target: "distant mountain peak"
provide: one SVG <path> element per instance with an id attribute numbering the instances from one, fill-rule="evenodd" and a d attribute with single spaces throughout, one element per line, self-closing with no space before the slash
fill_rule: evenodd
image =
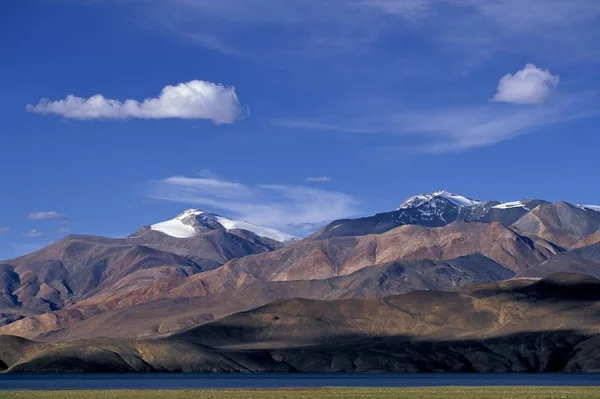
<path id="1" fill-rule="evenodd" d="M 173 219 L 155 224 L 150 226 L 151 230 L 160 232 L 169 236 L 182 239 L 191 238 L 197 234 L 198 230 L 214 230 L 223 229 L 227 231 L 232 230 L 243 230 L 248 231 L 258 236 L 281 242 L 291 241 L 298 238 L 289 234 L 276 230 L 244 221 L 230 219 L 205 210 L 197 209 L 188 209 L 178 215 Z"/>
<path id="2" fill-rule="evenodd" d="M 433 193 L 417 195 L 409 198 L 398 207 L 398 210 L 416 208 L 440 198 L 444 199 L 452 203 L 461 207 L 467 207 L 480 204 L 481 202 L 464 196 L 455 194 L 445 190 L 441 190 Z"/>

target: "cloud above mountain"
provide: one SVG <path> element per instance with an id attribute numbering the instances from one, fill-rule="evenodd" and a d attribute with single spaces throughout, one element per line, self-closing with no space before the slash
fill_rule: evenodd
<path id="1" fill-rule="evenodd" d="M 331 178 L 327 176 L 323 175 L 325 176 L 308 177 L 305 179 L 309 182 L 327 182 L 331 181 Z"/>
<path id="2" fill-rule="evenodd" d="M 538 68 L 532 64 L 528 64 L 522 69 L 514 74 L 506 74 L 499 82 L 496 95 L 493 97 L 492 101 L 517 104 L 538 105 L 544 103 L 550 96 L 554 89 L 558 86 L 560 79 L 558 75 L 552 75 L 549 70 L 543 70 Z"/>
<path id="3" fill-rule="evenodd" d="M 358 214 L 358 201 L 348 194 L 311 187 L 270 184 L 259 184 L 249 185 L 211 178 L 200 178 L 180 176 L 175 176 L 150 182 L 145 197 L 155 200 L 166 201 L 207 208 L 208 210 L 217 212 L 222 211 L 228 216 L 266 226 L 291 231 L 304 230 L 304 226 L 316 226 L 332 220 L 352 216 Z"/>
<path id="4" fill-rule="evenodd" d="M 107 98 L 100 94 L 86 98 L 70 95 L 63 99 L 54 101 L 43 99 L 36 105 L 30 104 L 26 106 L 27 111 L 40 114 L 51 114 L 70 119 L 90 120 L 99 119 L 166 119 L 170 118 L 183 119 L 207 119 L 216 124 L 231 124 L 240 118 L 242 109 L 235 88 L 200 80 L 193 80 L 188 82 L 164 87 L 158 97 L 145 99 L 141 101 L 129 99 L 123 101 Z"/>
<path id="5" fill-rule="evenodd" d="M 54 211 L 39 211 L 37 212 L 33 212 L 29 213 L 28 218 L 30 220 L 60 220 L 64 221 L 68 219 L 67 218 L 64 214 Z"/>
<path id="6" fill-rule="evenodd" d="M 5 226 L 0 226 L 0 236 L 1 236 L 9 234 L 11 229 L 9 227 Z"/>
<path id="7" fill-rule="evenodd" d="M 41 237 L 45 235 L 44 233 L 36 229 L 31 229 L 23 234 L 24 237 L 27 238 L 36 238 Z"/>

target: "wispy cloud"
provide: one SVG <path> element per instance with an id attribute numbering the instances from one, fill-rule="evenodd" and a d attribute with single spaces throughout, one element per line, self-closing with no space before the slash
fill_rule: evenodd
<path id="1" fill-rule="evenodd" d="M 3 236 L 9 234 L 11 230 L 9 227 L 5 226 L 0 226 L 0 236 Z"/>
<path id="2" fill-rule="evenodd" d="M 197 177 L 206 178 L 211 179 L 218 180 L 221 178 L 216 174 L 214 173 L 210 170 L 206 168 L 202 168 L 197 174 Z"/>
<path id="3" fill-rule="evenodd" d="M 209 0 L 146 1 L 145 15 L 157 26 L 168 32 L 193 41 L 208 49 L 236 55 L 270 57 L 274 54 L 289 54 L 311 56 L 332 55 L 351 52 L 360 52 L 367 44 L 372 43 L 381 31 L 381 24 L 374 23 L 380 14 L 377 10 L 364 7 L 353 0 L 335 0 L 326 2 L 319 0 L 289 0 L 284 3 L 278 0 L 221 0 L 217 2 Z M 259 48 L 250 44 L 254 34 L 264 28 L 276 33 L 262 36 Z"/>
<path id="4" fill-rule="evenodd" d="M 358 200 L 347 194 L 304 186 L 274 185 L 270 184 L 248 185 L 218 179 L 185 177 L 178 176 L 150 182 L 148 188 L 147 197 L 158 200 L 174 202 L 207 208 L 212 211 L 219 212 L 223 211 L 228 216 L 271 227 L 292 231 L 304 230 L 307 225 L 316 226 L 334 219 L 352 216 L 358 213 Z"/>
<path id="5" fill-rule="evenodd" d="M 336 120 L 325 122 L 314 120 L 275 119 L 270 121 L 271 125 L 278 127 L 312 130 L 335 131 L 351 133 L 377 133 L 381 131 L 381 128 L 368 123 L 363 123 L 359 126 L 348 125 Z M 344 114 L 344 117 L 337 119 L 352 119 L 353 115 L 356 118 L 356 114 L 351 111 Z"/>
<path id="6" fill-rule="evenodd" d="M 89 120 L 94 119 L 128 119 L 132 118 L 151 119 L 177 118 L 182 119 L 207 119 L 212 121 L 216 124 L 231 124 L 240 118 L 242 109 L 234 88 L 227 86 L 199 80 L 195 80 L 173 86 L 165 86 L 157 98 L 150 98 L 140 101 L 130 99 L 123 101 L 106 98 L 100 94 L 85 98 L 69 95 L 64 99 L 55 101 L 43 99 L 36 105 L 27 105 L 26 109 L 33 113 L 59 115 L 65 118 Z"/>
<path id="7" fill-rule="evenodd" d="M 61 227 L 56 230 L 57 235 L 58 234 L 66 234 L 70 232 L 70 229 L 67 227 Z"/>
<path id="8" fill-rule="evenodd" d="M 40 211 L 36 212 L 33 212 L 29 213 L 28 218 L 30 220 L 59 220 L 64 221 L 68 220 L 66 216 L 64 214 L 54 211 L 46 211 L 38 212 Z"/>
<path id="9" fill-rule="evenodd" d="M 306 178 L 307 181 L 312 182 L 327 182 L 331 181 L 331 178 L 327 176 L 318 176 L 316 177 L 310 177 Z"/>
<path id="10" fill-rule="evenodd" d="M 544 105 L 524 108 L 516 108 L 509 105 L 490 103 L 459 107 L 446 107 L 427 109 L 408 109 L 396 106 L 392 103 L 387 107 L 372 113 L 364 113 L 363 109 L 357 108 L 356 112 L 345 115 L 344 121 L 292 121 L 288 123 L 278 120 L 273 122 L 278 126 L 307 130 L 322 130 L 353 133 L 379 133 L 417 137 L 426 143 L 419 146 L 418 151 L 433 152 L 460 151 L 493 144 L 562 123 L 597 115 L 600 111 L 588 105 L 590 98 L 586 95 L 561 98 Z"/>
<path id="11" fill-rule="evenodd" d="M 46 234 L 36 229 L 32 229 L 22 235 L 27 238 L 36 238 L 41 237 L 45 235 Z"/>
<path id="12" fill-rule="evenodd" d="M 436 14 L 441 8 L 450 11 L 454 9 L 466 13 L 470 11 L 476 12 L 494 23 L 507 29 L 522 30 L 535 29 L 536 26 L 574 24 L 593 19 L 600 11 L 600 6 L 593 0 L 575 0 L 569 3 L 559 0 L 532 0 L 525 2 L 518 0 L 497 0 L 491 1 L 469 0 L 358 0 L 354 2 L 369 7 L 377 8 L 386 13 L 399 15 L 414 19 L 422 19 L 425 15 Z"/>
<path id="13" fill-rule="evenodd" d="M 600 3 L 595 0 L 496 0 L 492 1 L 472 0 L 289 0 L 219 0 L 147 0 L 141 9 L 151 22 L 165 31 L 191 40 L 208 49 L 230 54 L 264 57 L 268 55 L 287 53 L 292 49 L 297 54 L 317 56 L 345 53 L 361 54 L 375 43 L 402 37 L 417 37 L 438 46 L 439 50 L 460 55 L 458 59 L 471 64 L 479 62 L 498 52 L 518 52 L 529 55 L 542 54 L 569 62 L 575 59 L 600 57 L 600 52 L 592 39 L 600 34 L 597 19 L 600 15 Z M 251 45 L 254 33 L 266 28 L 271 34 L 262 36 L 260 49 Z"/>
<path id="14" fill-rule="evenodd" d="M 483 106 L 423 113 L 407 116 L 404 133 L 423 134 L 429 138 L 428 142 L 421 149 L 428 152 L 437 152 L 458 151 L 495 144 L 521 135 L 538 131 L 548 127 L 575 119 L 588 117 L 588 113 L 568 109 L 568 105 L 515 111 L 507 108 L 491 109 Z"/>
<path id="15" fill-rule="evenodd" d="M 532 64 L 528 64 L 522 69 L 514 74 L 506 74 L 499 82 L 496 94 L 491 101 L 519 104 L 538 105 L 544 103 L 549 97 L 554 89 L 558 86 L 560 79 L 558 75 L 552 75 L 549 70 L 543 70 L 538 68 Z"/>
<path id="16" fill-rule="evenodd" d="M 431 42 L 442 44 L 440 49 L 462 55 L 467 63 L 478 63 L 496 53 L 520 53 L 530 57 L 534 55 L 567 63 L 584 59 L 599 59 L 600 51 L 594 43 L 600 35 L 600 27 L 597 23 L 600 13 L 600 3 L 595 0 L 575 0 L 567 2 L 560 0 L 496 0 L 492 1 L 470 0 L 359 0 L 366 7 L 376 8 L 385 14 L 402 18 L 410 23 L 413 32 Z"/>

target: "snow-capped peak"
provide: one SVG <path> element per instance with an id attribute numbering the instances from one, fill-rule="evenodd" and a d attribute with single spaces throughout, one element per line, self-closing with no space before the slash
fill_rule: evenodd
<path id="1" fill-rule="evenodd" d="M 578 204 L 577 207 L 584 210 L 589 210 L 593 211 L 600 212 L 600 206 L 594 205 L 586 205 Z"/>
<path id="2" fill-rule="evenodd" d="M 398 207 L 398 210 L 404 209 L 415 208 L 419 207 L 422 205 L 438 198 L 442 198 L 455 204 L 462 207 L 467 207 L 476 205 L 482 202 L 475 200 L 459 195 L 451 193 L 445 190 L 441 190 L 430 194 L 425 194 L 413 196 L 408 199 Z"/>
<path id="3" fill-rule="evenodd" d="M 151 225 L 151 230 L 158 231 L 175 238 L 192 238 L 196 233 L 196 228 L 223 229 L 228 231 L 236 229 L 248 231 L 262 237 L 281 242 L 291 241 L 298 238 L 289 234 L 281 232 L 277 230 L 242 221 L 226 218 L 213 213 L 197 209 L 188 209 L 171 220 Z"/>

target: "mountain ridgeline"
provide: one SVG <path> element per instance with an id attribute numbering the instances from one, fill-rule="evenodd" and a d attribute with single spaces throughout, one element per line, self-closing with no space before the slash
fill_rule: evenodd
<path id="1" fill-rule="evenodd" d="M 443 191 L 411 197 L 394 210 L 368 217 L 333 221 L 302 240 L 281 231 L 191 208 L 172 219 L 143 227 L 128 237 L 118 239 L 89 236 L 69 236 L 42 249 L 19 258 L 0 262 L 0 367 L 10 371 L 510 371 L 600 371 L 600 272 L 600 207 L 534 199 L 508 202 L 480 201 Z"/>

